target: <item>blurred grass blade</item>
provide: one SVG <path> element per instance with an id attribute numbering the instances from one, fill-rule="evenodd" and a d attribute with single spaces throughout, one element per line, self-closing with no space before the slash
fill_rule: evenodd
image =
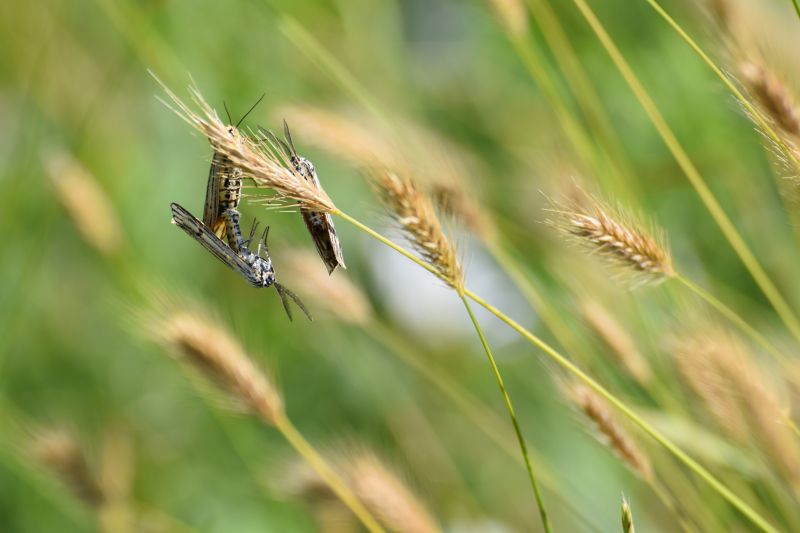
<path id="1" fill-rule="evenodd" d="M 725 237 L 781 319 L 797 341 L 800 341 L 800 322 L 787 302 L 781 294 L 746 243 L 683 148 L 653 101 L 595 14 L 584 0 L 573 0 L 575 4 L 594 32 L 640 103 L 664 142 L 698 194 Z"/>
<path id="2" fill-rule="evenodd" d="M 708 484 L 713 489 L 737 509 L 755 525 L 764 531 L 771 533 L 779 532 L 768 521 L 706 469 L 636 413 L 625 403 L 605 388 L 564 356 L 504 313 L 466 287 L 463 294 L 480 305 L 504 322 L 532 344 L 540 349 L 553 361 L 587 385 L 619 410 L 628 418 Z M 436 269 L 410 252 L 344 212 L 336 210 L 331 213 L 340 217 L 385 245 L 393 249 L 431 273 L 438 277 L 439 275 Z"/>

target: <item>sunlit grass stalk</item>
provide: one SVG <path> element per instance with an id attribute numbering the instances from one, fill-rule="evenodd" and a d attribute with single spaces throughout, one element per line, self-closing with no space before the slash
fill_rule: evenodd
<path id="1" fill-rule="evenodd" d="M 697 43 L 663 8 L 656 0 L 644 0 L 651 6 L 703 61 L 723 83 L 766 135 L 779 146 L 783 147 L 785 153 L 795 160 L 795 164 L 800 168 L 800 157 L 786 146 L 781 137 L 771 125 L 735 84 Z M 797 9 L 798 0 L 792 0 Z"/>
<path id="2" fill-rule="evenodd" d="M 487 248 L 494 259 L 518 289 L 555 339 L 566 351 L 574 356 L 582 356 L 584 351 L 573 332 L 555 308 L 544 298 L 517 261 L 503 246 L 501 242 L 487 242 Z"/>
<path id="3" fill-rule="evenodd" d="M 719 203 L 661 114 L 657 107 L 595 14 L 584 0 L 573 0 L 575 4 L 594 32 L 640 103 L 664 142 L 689 180 L 731 246 L 779 316 L 796 340 L 800 341 L 800 322 L 790 307 L 759 262 Z"/>
<path id="4" fill-rule="evenodd" d="M 295 427 L 285 415 L 279 415 L 275 421 L 275 427 L 300 456 L 309 464 L 339 498 L 359 519 L 369 531 L 378 533 L 384 531 L 372 515 L 363 505 L 346 484 L 326 461 Z"/>
<path id="5" fill-rule="evenodd" d="M 552 51 L 557 64 L 563 73 L 575 96 L 578 104 L 586 117 L 589 126 L 593 131 L 606 153 L 611 159 L 622 185 L 618 190 L 620 194 L 637 201 L 643 199 L 639 184 L 634 174 L 610 119 L 590 79 L 577 56 L 568 36 L 548 0 L 526 0 L 528 5 L 547 44 Z"/>
<path id="6" fill-rule="evenodd" d="M 551 527 L 550 522 L 546 511 L 537 480 L 528 452 L 526 442 L 522 433 L 511 401 L 506 389 L 500 372 L 481 327 L 472 310 L 468 298 L 463 294 L 459 294 L 460 297 L 467 311 L 485 352 L 502 395 L 514 429 L 522 455 L 523 455 L 531 484 L 535 496 L 543 527 L 546 532 L 551 532 Z"/>
<path id="7" fill-rule="evenodd" d="M 552 81 L 551 73 L 547 69 L 545 60 L 533 46 L 528 35 L 508 35 L 511 43 L 528 73 L 541 89 L 567 138 L 572 145 L 576 156 L 582 159 L 589 169 L 603 169 L 603 163 L 597 148 L 586 133 L 584 128 L 556 85 Z M 612 184 L 615 190 L 623 187 L 621 183 Z M 618 174 L 612 170 L 611 174 L 614 178 L 618 178 Z"/>
<path id="8" fill-rule="evenodd" d="M 285 414 L 283 400 L 274 382 L 256 366 L 233 336 L 212 319 L 195 312 L 174 310 L 162 312 L 160 317 L 145 314 L 145 328 L 150 336 L 170 350 L 177 359 L 191 366 L 216 385 L 244 410 L 266 427 L 275 429 L 318 474 L 371 533 L 384 533 L 383 529 L 346 484 L 297 430 Z"/>
<path id="9" fill-rule="evenodd" d="M 716 492 L 737 509 L 755 525 L 764 531 L 775 533 L 779 531 L 749 505 L 729 489 L 712 474 L 660 432 L 638 415 L 629 407 L 564 356 L 539 338 L 468 288 L 464 288 L 464 295 L 483 307 L 509 326 L 529 342 L 545 353 L 551 360 L 584 383 L 617 408 L 628 418 L 698 476 Z M 336 209 L 331 212 L 435 275 L 435 269 L 409 251 L 398 245 L 349 215 Z"/>
<path id="10" fill-rule="evenodd" d="M 479 324 L 473 314 L 468 302 L 464 297 L 464 275 L 457 250 L 452 238 L 446 235 L 438 218 L 432 200 L 420 189 L 418 184 L 407 178 L 399 176 L 388 170 L 374 170 L 369 175 L 372 184 L 386 209 L 407 237 L 422 260 L 439 279 L 456 292 L 462 300 L 471 319 L 488 359 L 513 425 L 545 530 L 550 531 L 549 523 L 534 471 L 511 400 L 506 391 L 501 374 Z"/>

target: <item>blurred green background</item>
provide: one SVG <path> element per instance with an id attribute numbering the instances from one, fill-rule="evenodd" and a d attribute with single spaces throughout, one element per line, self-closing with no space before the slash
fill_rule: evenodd
<path id="1" fill-rule="evenodd" d="M 200 216 L 211 154 L 208 145 L 154 97 L 163 93 L 147 72 L 149 68 L 184 98 L 191 76 L 212 106 L 239 116 L 264 92 L 267 96 L 246 123 L 279 129 L 281 105 L 307 105 L 364 115 L 369 112 L 311 56 L 290 28 L 295 20 L 350 71 L 389 117 L 422 125 L 471 155 L 476 197 L 493 213 L 508 243 L 582 341 L 600 351 L 575 311 L 582 290 L 609 303 L 628 325 L 657 369 L 665 356 L 662 334 L 691 302 L 660 286 L 630 292 L 602 273 L 577 280 L 569 268 L 593 270 L 591 261 L 561 245 L 544 224 L 545 194 L 558 194 L 575 175 L 606 197 L 631 199 L 631 190 L 615 190 L 576 157 L 539 87 L 530 79 L 488 3 L 456 0 L 196 1 L 178 0 L 4 1 L 0 7 L 0 229 L 3 236 L 0 293 L 0 401 L 3 455 L 0 464 L 0 531 L 90 531 L 95 527 L 91 514 L 65 490 L 25 460 L 26 433 L 37 427 L 72 427 L 96 458 L 108 432 L 122 432 L 131 443 L 134 467 L 132 498 L 203 531 L 314 531 L 317 527 L 306 505 L 275 487 L 293 453 L 274 431 L 208 406 L 162 349 L 143 339 L 134 316 L 142 288 L 188 294 L 217 310 L 260 364 L 276 373 L 291 417 L 311 442 L 321 447 L 366 442 L 396 467 L 448 531 L 532 531 L 540 527 L 523 469 L 370 335 L 327 318 L 306 298 L 317 320 L 288 322 L 273 290 L 255 291 L 170 224 L 168 204 L 174 200 Z M 643 1 L 609 0 L 592 4 L 722 202 L 791 303 L 798 304 L 794 235 L 758 134 L 709 71 Z M 664 227 L 680 268 L 736 305 L 747 319 L 771 332 L 778 324 L 571 1 L 552 3 L 612 119 L 642 194 L 630 206 Z M 559 391 L 540 355 L 486 315 L 482 315 L 528 439 L 588 523 L 575 515 L 549 488 L 544 493 L 559 531 L 617 531 L 620 493 L 630 496 L 641 531 L 672 531 L 676 524 L 649 489 L 591 436 Z M 393 333 L 481 399 L 506 423 L 501 401 L 479 345 L 455 296 L 432 278 L 339 219 L 337 225 L 349 269 L 334 273 L 359 285 Z M 122 228 L 122 249 L 104 257 L 81 237 L 48 176 L 48 162 L 56 150 L 79 160 L 107 194 Z M 315 165 L 327 191 L 339 208 L 396 237 L 357 169 L 297 134 L 294 143 Z M 469 285 L 549 340 L 535 315 L 474 238 L 462 235 Z M 245 221 L 254 216 L 271 225 L 271 251 L 280 280 L 282 250 L 313 247 L 298 215 L 244 205 Z M 663 5 L 711 51 L 721 42 L 698 2 L 668 0 Z M 627 398 L 647 403 L 634 385 L 618 381 L 601 361 L 593 369 Z M 758 2 L 764 13 L 789 14 L 787 2 Z M 531 42 L 542 44 L 535 25 Z"/>

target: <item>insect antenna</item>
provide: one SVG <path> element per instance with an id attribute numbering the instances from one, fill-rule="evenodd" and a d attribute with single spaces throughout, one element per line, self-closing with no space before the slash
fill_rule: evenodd
<path id="1" fill-rule="evenodd" d="M 291 157 L 294 151 L 286 142 L 279 138 L 271 131 L 259 126 L 259 131 L 265 138 L 269 143 L 278 148 L 282 150 L 286 156 Z"/>
<path id="2" fill-rule="evenodd" d="M 309 321 L 313 321 L 312 317 L 305 305 L 296 294 L 285 286 L 276 282 L 273 283 L 280 297 L 285 310 L 290 321 L 294 321 L 289 303 L 286 297 L 288 295 L 307 317 Z"/>
<path id="3" fill-rule="evenodd" d="M 283 122 L 284 130 L 284 134 L 287 142 L 291 150 L 290 153 L 295 156 L 297 156 L 297 152 L 293 144 L 293 142 L 288 124 L 284 118 Z"/>
<path id="4" fill-rule="evenodd" d="M 227 107 L 227 105 L 225 101 L 223 101 L 223 106 L 225 110 L 228 120 L 228 124 L 231 124 L 232 122 L 231 114 L 230 113 Z"/>
<path id="5" fill-rule="evenodd" d="M 243 121 L 256 107 L 263 99 L 265 97 L 266 93 L 265 93 L 261 95 L 261 96 L 251 107 L 241 118 L 237 123 L 235 127 L 238 128 L 239 126 Z"/>

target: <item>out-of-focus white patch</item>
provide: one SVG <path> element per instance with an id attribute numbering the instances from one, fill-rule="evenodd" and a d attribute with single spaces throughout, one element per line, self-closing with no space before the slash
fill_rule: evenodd
<path id="1" fill-rule="evenodd" d="M 390 316 L 403 327 L 413 333 L 415 339 L 434 348 L 476 340 L 476 334 L 463 304 L 454 291 L 431 274 L 390 248 L 376 243 L 370 243 L 369 262 L 373 279 Z M 466 286 L 527 328 L 531 328 L 536 322 L 536 316 L 512 284 L 478 242 L 462 235 L 456 239 L 465 253 Z M 472 308 L 483 329 L 492 348 L 497 348 L 518 340 L 520 335 L 473 301 Z M 392 234 L 391 239 L 407 249 L 411 249 L 411 244 L 401 236 Z"/>

